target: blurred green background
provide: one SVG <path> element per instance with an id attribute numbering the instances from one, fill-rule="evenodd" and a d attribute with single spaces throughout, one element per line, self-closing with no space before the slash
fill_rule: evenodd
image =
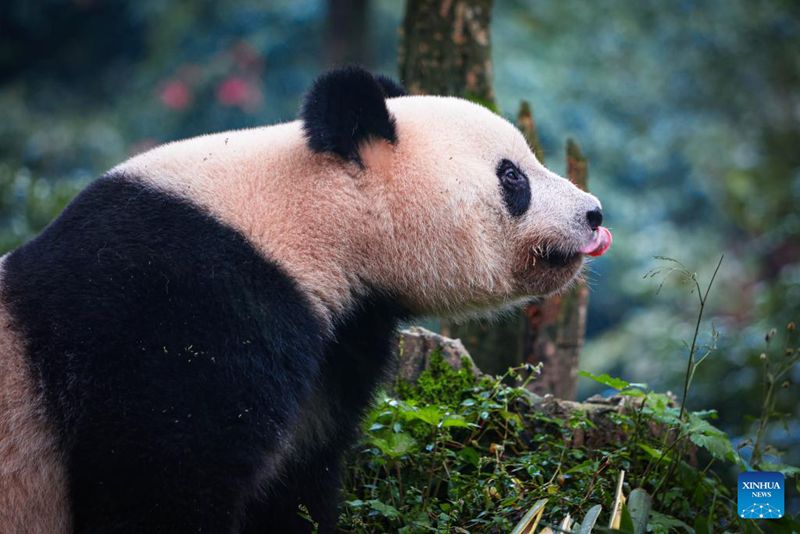
<path id="1" fill-rule="evenodd" d="M 771 351 L 780 351 L 787 322 L 800 319 L 800 29 L 800 4 L 792 0 L 596 0 L 589 2 L 554 0 L 496 1 L 492 26 L 495 87 L 501 111 L 512 117 L 522 98 L 532 102 L 549 166 L 563 174 L 564 139 L 574 137 L 590 161 L 590 189 L 604 201 L 607 224 L 616 235 L 612 252 L 590 265 L 591 302 L 582 368 L 680 392 L 697 305 L 689 287 L 669 283 L 657 294 L 658 282 L 642 276 L 664 256 L 679 259 L 707 281 L 721 253 L 726 256 L 701 329 L 701 341 L 710 343 L 712 327 L 719 333 L 717 348 L 699 369 L 689 407 L 719 409 L 721 426 L 736 436 L 744 435 L 760 406 L 759 354 L 765 350 L 764 334 L 774 326 L 779 332 Z M 311 79 L 333 64 L 355 60 L 380 73 L 396 75 L 398 34 L 404 3 L 390 0 L 311 1 L 199 0 L 117 2 L 97 0 L 5 1 L 0 24 L 0 254 L 36 235 L 87 182 L 131 155 L 163 142 L 209 132 L 292 120 Z M 783 420 L 770 431 L 770 442 L 790 452 L 789 462 L 800 458 L 800 372 L 795 368 L 778 405 Z M 477 355 L 480 364 L 491 369 L 493 355 Z M 582 383 L 581 397 L 593 392 L 589 383 Z"/>

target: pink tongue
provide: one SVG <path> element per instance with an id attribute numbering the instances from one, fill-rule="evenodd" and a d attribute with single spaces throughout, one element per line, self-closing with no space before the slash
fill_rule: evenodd
<path id="1" fill-rule="evenodd" d="M 595 232 L 591 241 L 582 247 L 581 247 L 579 251 L 590 256 L 602 256 L 610 247 L 613 240 L 611 232 L 607 228 L 600 226 Z"/>

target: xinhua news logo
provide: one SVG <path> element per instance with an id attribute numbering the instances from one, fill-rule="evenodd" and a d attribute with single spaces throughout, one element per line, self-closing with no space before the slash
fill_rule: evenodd
<path id="1" fill-rule="evenodd" d="M 750 519 L 777 519 L 784 516 L 784 475 L 776 472 L 744 472 L 739 475 L 738 482 L 738 513 L 741 518 Z"/>

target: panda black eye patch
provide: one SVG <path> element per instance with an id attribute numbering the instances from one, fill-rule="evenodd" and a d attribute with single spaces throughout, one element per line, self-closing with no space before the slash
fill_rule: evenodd
<path id="1" fill-rule="evenodd" d="M 531 198 L 531 192 L 528 177 L 513 163 L 509 159 L 504 159 L 498 164 L 496 172 L 501 186 L 504 201 L 511 216 L 518 217 L 524 214 L 529 209 Z"/>

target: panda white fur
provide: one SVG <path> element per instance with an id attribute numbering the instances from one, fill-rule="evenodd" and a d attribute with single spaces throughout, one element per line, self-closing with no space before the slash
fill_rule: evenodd
<path id="1" fill-rule="evenodd" d="M 481 107 L 457 98 L 403 95 L 399 85 L 354 67 L 321 76 L 307 95 L 299 121 L 269 127 L 215 134 L 164 145 L 123 163 L 85 189 L 40 236 L 0 260 L 0 531 L 5 533 L 106 532 L 299 532 L 311 528 L 296 512 L 303 503 L 324 532 L 334 528 L 341 456 L 355 438 L 358 420 L 390 363 L 392 333 L 398 321 L 419 314 L 444 314 L 484 309 L 560 290 L 576 276 L 586 254 L 600 254 L 610 246 L 610 233 L 602 227 L 599 201 L 541 166 L 511 123 Z"/>

